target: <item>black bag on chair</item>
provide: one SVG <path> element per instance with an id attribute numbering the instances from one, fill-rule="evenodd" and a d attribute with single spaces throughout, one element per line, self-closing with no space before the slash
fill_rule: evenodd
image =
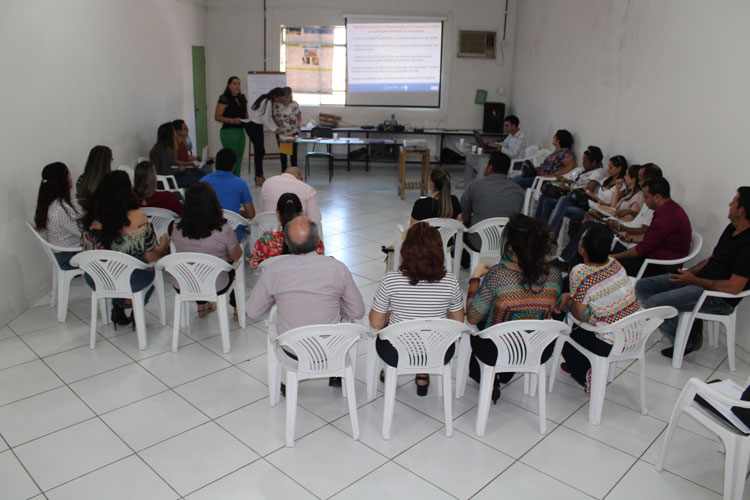
<path id="1" fill-rule="evenodd" d="M 572 205 L 585 210 L 589 210 L 589 203 L 590 197 L 586 191 L 582 189 L 576 189 L 569 195 L 572 201 Z"/>
<path id="2" fill-rule="evenodd" d="M 532 178 L 536 176 L 536 170 L 532 161 L 530 160 L 525 160 L 522 165 L 521 170 L 521 178 Z"/>
<path id="3" fill-rule="evenodd" d="M 552 198 L 556 199 L 561 197 L 567 193 L 559 184 L 549 182 L 542 185 L 541 190 L 542 195 L 548 198 Z"/>

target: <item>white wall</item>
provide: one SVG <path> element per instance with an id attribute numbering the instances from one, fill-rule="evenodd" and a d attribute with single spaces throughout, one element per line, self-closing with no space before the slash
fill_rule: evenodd
<path id="1" fill-rule="evenodd" d="M 137 156 L 146 154 L 155 141 L 157 124 L 182 116 L 192 125 L 193 109 L 191 45 L 206 45 L 206 7 L 190 0 L 7 0 L 0 3 L 0 66 L 2 70 L 0 133 L 2 151 L 0 196 L 4 209 L 0 218 L 0 326 L 27 307 L 50 286 L 50 266 L 24 222 L 34 210 L 42 166 L 54 161 L 65 161 L 76 178 L 81 172 L 90 148 L 100 143 L 112 148 L 116 165 L 123 163 L 133 165 Z"/>
<path id="2" fill-rule="evenodd" d="M 443 91 L 440 109 L 407 110 L 402 108 L 320 107 L 302 107 L 303 123 L 316 118 L 320 111 L 341 115 L 345 122 L 358 125 L 368 122 L 380 123 L 394 112 L 398 122 L 418 126 L 438 126 L 448 128 L 481 128 L 483 107 L 474 104 L 475 91 L 480 87 L 489 91 L 488 100 L 506 102 L 511 84 L 512 50 L 506 48 L 504 60 L 499 57 L 495 60 L 456 58 L 458 30 L 479 30 L 496 31 L 500 37 L 503 29 L 505 0 L 468 0 L 460 3 L 450 0 L 412 0 L 407 3 L 397 0 L 385 0 L 375 3 L 370 0 L 275 0 L 267 2 L 266 71 L 279 70 L 280 25 L 323 26 L 344 25 L 343 14 L 368 14 L 400 16 L 444 17 Z M 263 0 L 208 0 L 208 46 L 207 50 L 208 82 L 208 103 L 214 103 L 225 87 L 227 78 L 232 75 L 240 75 L 245 83 L 247 71 L 263 71 Z M 219 147 L 219 123 L 209 120 L 209 141 L 212 152 Z M 512 40 L 516 0 L 509 0 L 508 40 Z M 499 96 L 499 87 L 505 87 L 505 95 Z"/>
<path id="3" fill-rule="evenodd" d="M 738 186 L 750 184 L 744 152 L 748 132 L 747 121 L 750 114 L 750 66 L 748 62 L 750 3 L 742 0 L 661 0 L 657 2 L 650 0 L 525 0 L 519 3 L 517 16 L 512 101 L 530 142 L 549 146 L 555 129 L 567 128 L 575 135 L 578 154 L 589 144 L 600 145 L 607 156 L 623 154 L 633 163 L 652 161 L 660 165 L 672 186 L 673 196 L 686 210 L 695 229 L 704 235 L 703 258 L 709 255 L 727 221 L 727 206 Z M 740 311 L 744 347 L 750 346 L 747 324 L 750 317 L 750 306 L 745 302 Z"/>

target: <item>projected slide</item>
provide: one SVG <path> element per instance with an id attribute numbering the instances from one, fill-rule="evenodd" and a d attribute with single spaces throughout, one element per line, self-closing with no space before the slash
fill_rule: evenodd
<path id="1" fill-rule="evenodd" d="M 442 22 L 385 23 L 347 23 L 347 105 L 438 107 L 440 102 L 440 86 L 442 43 Z"/>

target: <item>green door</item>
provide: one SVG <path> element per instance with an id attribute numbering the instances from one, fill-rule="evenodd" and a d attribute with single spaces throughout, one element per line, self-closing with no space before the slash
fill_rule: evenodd
<path id="1" fill-rule="evenodd" d="M 205 52 L 205 47 L 201 46 L 192 46 L 193 83 L 194 93 L 195 128 L 196 146 L 193 154 L 200 155 L 203 149 L 207 144 L 207 114 L 206 91 Z"/>

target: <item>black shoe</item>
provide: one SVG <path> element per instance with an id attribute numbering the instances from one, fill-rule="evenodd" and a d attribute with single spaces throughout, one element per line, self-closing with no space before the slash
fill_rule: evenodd
<path id="1" fill-rule="evenodd" d="M 685 349 L 684 355 L 685 355 L 698 350 L 702 347 L 703 339 L 703 329 L 702 320 L 696 319 L 693 323 Z M 673 347 L 662 349 L 661 354 L 668 358 L 673 358 Z"/>
<path id="2" fill-rule="evenodd" d="M 500 383 L 500 373 L 498 373 L 497 375 L 496 373 L 493 383 L 493 388 L 491 397 L 492 399 L 493 404 L 496 404 L 498 399 L 499 399 L 501 394 Z"/>
<path id="3" fill-rule="evenodd" d="M 113 305 L 110 318 L 116 330 L 118 325 L 123 326 L 131 324 L 131 318 L 126 315 L 125 311 L 123 306 Z"/>
<path id="4" fill-rule="evenodd" d="M 416 389 L 417 395 L 423 397 L 428 394 L 428 389 L 430 382 L 429 375 L 417 375 L 415 378 Z M 421 385 L 420 382 L 424 382 Z"/>
<path id="5" fill-rule="evenodd" d="M 380 382 L 384 383 L 385 381 L 385 374 L 384 370 L 381 370 L 380 373 Z"/>
<path id="6" fill-rule="evenodd" d="M 285 390 L 286 388 L 284 383 L 281 383 L 280 386 L 280 392 L 281 396 L 285 397 Z"/>
<path id="7" fill-rule="evenodd" d="M 331 377 L 330 376 L 328 385 L 331 387 L 341 387 L 342 385 L 342 378 L 340 377 Z"/>

